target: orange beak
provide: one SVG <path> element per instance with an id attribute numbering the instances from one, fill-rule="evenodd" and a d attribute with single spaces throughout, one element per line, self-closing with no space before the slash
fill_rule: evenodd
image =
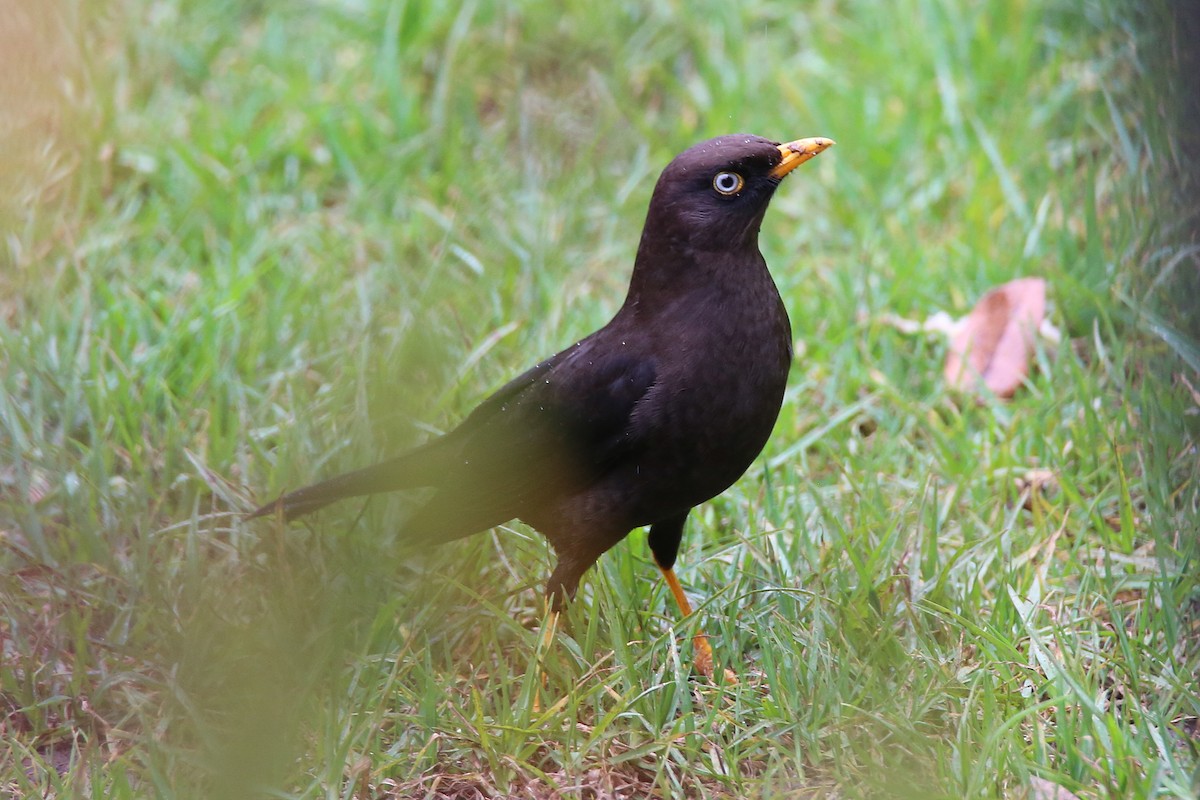
<path id="1" fill-rule="evenodd" d="M 793 141 L 777 146 L 783 156 L 781 162 L 773 168 L 769 174 L 770 178 L 781 179 L 797 167 L 835 144 L 832 139 L 821 137 L 812 137 Z"/>

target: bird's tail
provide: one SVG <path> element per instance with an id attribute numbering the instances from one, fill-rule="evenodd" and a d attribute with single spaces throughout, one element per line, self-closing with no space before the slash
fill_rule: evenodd
<path id="1" fill-rule="evenodd" d="M 337 476 L 284 494 L 250 513 L 247 519 L 279 514 L 285 521 L 308 514 L 341 499 L 412 488 L 434 485 L 436 470 L 432 469 L 425 452 L 428 448 L 424 446 L 384 462 Z"/>

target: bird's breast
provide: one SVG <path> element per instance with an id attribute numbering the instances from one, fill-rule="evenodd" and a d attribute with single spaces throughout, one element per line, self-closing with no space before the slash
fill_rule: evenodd
<path id="1" fill-rule="evenodd" d="M 647 446 L 636 467 L 648 478 L 650 491 L 678 495 L 679 503 L 689 507 L 717 495 L 738 478 L 761 452 L 775 423 L 782 404 L 791 358 L 791 334 L 786 312 L 772 284 L 771 291 L 751 304 L 738 297 L 709 304 L 691 303 L 687 325 L 680 319 L 661 327 L 672 335 L 653 344 L 658 354 L 659 378 L 639 414 L 647 427 Z"/>

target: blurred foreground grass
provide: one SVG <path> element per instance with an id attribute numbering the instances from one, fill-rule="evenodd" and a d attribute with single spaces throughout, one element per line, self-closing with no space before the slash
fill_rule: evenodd
<path id="1" fill-rule="evenodd" d="M 1193 797 L 1197 789 L 1197 391 L 1196 141 L 1184 113 L 1188 34 L 1166 4 L 906 0 L 895 2 L 565 4 L 385 2 L 19 2 L 0 24 L 0 182 L 5 240 L 0 277 L 0 777 L 16 795 L 123 797 L 633 796 L 1035 797 L 1046 781 L 1086 797 Z M 678 624 L 639 533 L 604 558 L 571 610 L 571 631 L 547 657 L 552 704 L 535 712 L 532 680 L 548 555 L 540 538 L 519 526 L 402 563 L 392 553 L 404 498 L 346 505 L 286 531 L 235 516 L 274 491 L 370 461 L 446 428 L 505 378 L 602 324 L 621 302 L 649 191 L 662 164 L 695 140 L 730 131 L 837 138 L 839 146 L 788 180 L 769 211 L 761 243 L 793 317 L 798 356 L 786 406 L 765 457 L 738 485 L 692 517 L 680 570 L 739 685 L 707 688 L 683 672 L 692 620 Z M 965 311 L 983 291 L 1016 275 L 1045 275 L 1064 342 L 1046 349 L 1029 387 L 1010 404 L 965 404 L 941 388 L 942 343 L 900 336 L 882 318 Z M 1022 495 L 1018 480 L 1036 469 L 1054 474 L 1049 492 Z"/>

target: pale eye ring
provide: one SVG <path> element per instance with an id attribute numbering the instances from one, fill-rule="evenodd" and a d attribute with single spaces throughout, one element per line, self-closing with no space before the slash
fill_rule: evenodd
<path id="1" fill-rule="evenodd" d="M 723 195 L 734 195 L 741 191 L 744 186 L 744 179 L 738 173 L 727 171 L 723 171 L 716 174 L 713 179 L 713 188 L 719 193 Z"/>

